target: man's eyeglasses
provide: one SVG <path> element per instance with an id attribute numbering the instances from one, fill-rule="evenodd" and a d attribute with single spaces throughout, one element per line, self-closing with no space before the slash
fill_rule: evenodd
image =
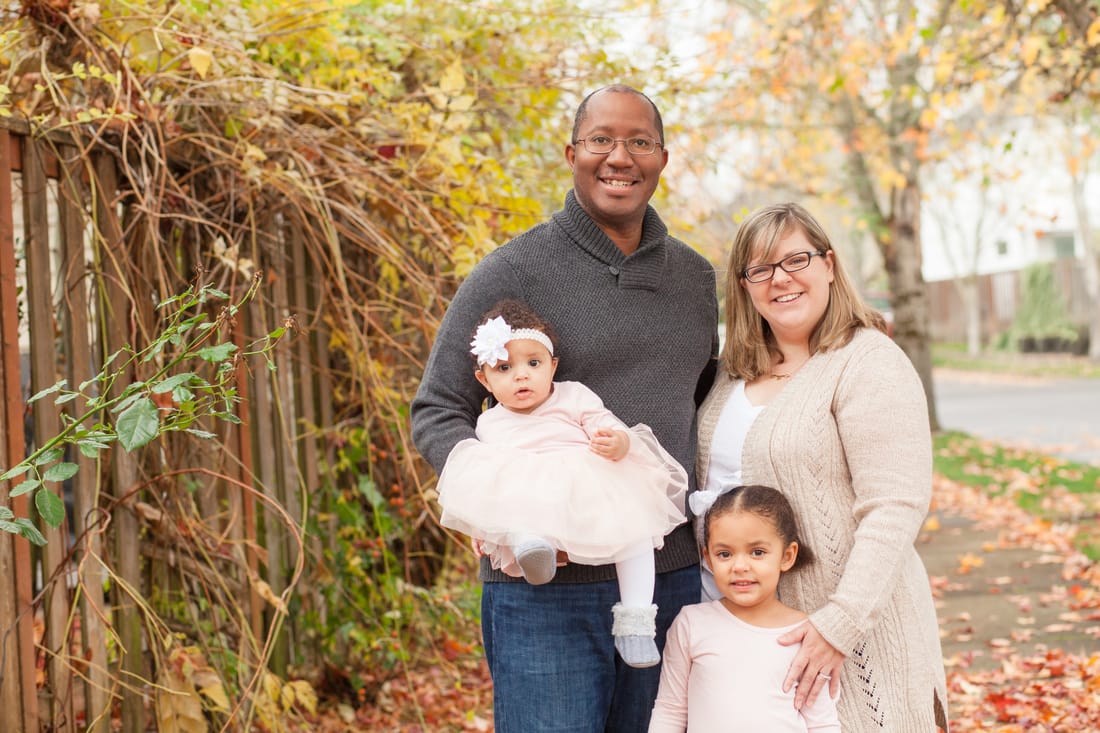
<path id="1" fill-rule="evenodd" d="M 815 251 L 795 252 L 776 263 L 755 265 L 745 268 L 740 275 L 749 283 L 758 283 L 770 280 L 773 276 L 777 267 L 789 273 L 800 271 L 808 267 L 815 256 L 825 257 L 825 252 Z"/>
<path id="2" fill-rule="evenodd" d="M 626 139 L 615 139 L 605 135 L 595 135 L 577 140 L 573 144 L 583 144 L 584 148 L 590 153 L 599 155 L 612 153 L 618 143 L 623 143 L 628 153 L 632 155 L 651 155 L 657 152 L 658 148 L 663 147 L 663 144 L 649 137 L 634 137 Z"/>

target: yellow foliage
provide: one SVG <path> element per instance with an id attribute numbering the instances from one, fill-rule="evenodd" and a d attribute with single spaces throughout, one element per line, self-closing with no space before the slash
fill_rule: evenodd
<path id="1" fill-rule="evenodd" d="M 288 710 L 296 706 L 311 714 L 316 714 L 318 698 L 314 689 L 308 681 L 302 680 L 295 680 L 287 683 L 282 687 L 283 709 Z"/>
<path id="2" fill-rule="evenodd" d="M 1032 35 L 1023 39 L 1021 50 L 1021 57 L 1026 66 L 1033 66 L 1036 62 L 1040 53 L 1046 45 L 1045 39 L 1041 37 Z"/>
<path id="3" fill-rule="evenodd" d="M 461 59 L 455 59 L 452 63 L 447 66 L 440 80 L 439 88 L 444 94 L 455 96 L 465 89 L 466 83 Z"/>
<path id="4" fill-rule="evenodd" d="M 188 62 L 201 79 L 205 79 L 213 64 L 213 55 L 206 49 L 197 46 L 191 48 L 188 52 Z"/>
<path id="5" fill-rule="evenodd" d="M 880 186 L 887 191 L 904 188 L 906 186 L 907 180 L 903 174 L 894 168 L 886 168 L 879 172 L 878 179 Z"/>
<path id="6" fill-rule="evenodd" d="M 1100 16 L 1089 25 L 1086 34 L 1086 42 L 1089 47 L 1100 45 Z"/>
<path id="7" fill-rule="evenodd" d="M 950 80 L 955 70 L 957 59 L 954 54 L 946 53 L 942 53 L 935 67 L 934 75 L 935 83 L 940 87 Z"/>
<path id="8" fill-rule="evenodd" d="M 228 712 L 230 707 L 228 698 L 220 677 L 214 669 L 209 666 L 199 648 L 174 645 L 170 636 L 165 641 L 171 648 L 160 664 L 155 706 L 158 730 L 167 733 L 204 733 L 209 729 L 204 715 L 203 697 L 212 709 L 222 712 Z"/>

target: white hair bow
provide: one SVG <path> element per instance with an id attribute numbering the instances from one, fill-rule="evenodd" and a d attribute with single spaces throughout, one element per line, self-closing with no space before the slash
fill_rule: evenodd
<path id="1" fill-rule="evenodd" d="M 698 517 L 703 517 L 720 496 L 727 493 L 735 488 L 735 485 L 729 485 L 716 490 L 699 490 L 691 494 L 688 498 L 688 504 L 693 514 Z"/>

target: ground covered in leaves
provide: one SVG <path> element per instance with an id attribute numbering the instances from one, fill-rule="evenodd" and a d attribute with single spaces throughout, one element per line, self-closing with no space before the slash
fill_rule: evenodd
<path id="1" fill-rule="evenodd" d="M 967 576 L 977 586 L 996 593 L 1004 579 L 983 577 L 990 554 L 1006 548 L 1032 548 L 1053 565 L 1054 585 L 1034 603 L 1051 606 L 1049 611 L 1074 626 L 1077 632 L 1098 640 L 1091 653 L 1068 652 L 1056 647 L 1024 643 L 1033 640 L 1031 613 L 1022 601 L 1016 627 L 995 638 L 965 632 L 945 621 L 945 617 L 958 621 L 959 613 L 941 603 L 941 623 L 946 641 L 957 651 L 946 657 L 951 731 L 962 733 L 973 731 L 1027 732 L 1100 731 L 1100 565 L 1091 562 L 1076 550 L 1073 541 L 1077 528 L 1076 523 L 1041 520 L 1019 508 L 1009 496 L 992 497 L 976 487 L 938 477 L 932 514 L 920 543 L 934 546 L 944 518 L 964 518 L 969 531 L 987 533 L 979 551 L 953 557 L 953 574 Z M 414 733 L 438 733 L 446 731 L 493 731 L 491 682 L 480 649 L 476 619 L 470 619 L 465 627 L 447 632 L 461 637 L 426 640 L 424 653 L 395 673 L 378 676 L 368 688 L 375 692 L 358 703 L 323 701 L 311 729 L 324 732 L 367 731 Z M 942 600 L 949 592 L 950 579 L 932 574 L 933 592 Z M 969 625 L 980 629 L 982 619 L 970 618 Z"/>
<path id="2" fill-rule="evenodd" d="M 1019 508 L 1010 496 L 991 497 L 979 489 L 941 478 L 936 481 L 933 516 L 962 517 L 973 522 L 970 531 L 994 538 L 983 541 L 980 553 L 965 553 L 956 557 L 956 575 L 968 575 L 994 595 L 1007 579 L 1000 577 L 982 577 L 994 552 L 1024 548 L 1034 550 L 1042 563 L 1053 563 L 1051 587 L 1035 599 L 1017 598 L 1019 614 L 1001 636 L 990 637 L 973 634 L 974 648 L 946 656 L 952 731 L 1052 732 L 1100 730 L 1100 566 L 1077 551 L 1074 540 L 1078 532 L 1077 522 L 1041 520 Z M 1074 652 L 1043 643 L 1031 644 L 1042 631 L 1053 637 L 1073 630 Z M 1058 622 L 1034 629 L 1039 604 Z M 1068 513 L 1082 522 L 1096 522 L 1094 509 Z M 932 576 L 932 586 L 938 599 L 948 595 L 941 577 Z M 939 529 L 934 518 L 924 537 L 932 544 Z M 944 635 L 952 633 L 941 604 L 941 625 Z M 987 657 L 983 665 L 972 664 L 978 654 Z M 971 626 L 981 628 L 982 617 L 970 619 Z M 952 648 L 965 646 L 966 638 L 955 639 Z"/>

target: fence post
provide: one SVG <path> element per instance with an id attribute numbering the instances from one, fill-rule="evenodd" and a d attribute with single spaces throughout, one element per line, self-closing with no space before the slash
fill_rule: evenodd
<path id="1" fill-rule="evenodd" d="M 114 507 L 112 523 L 116 558 L 114 588 L 115 628 L 118 632 L 120 667 L 117 679 L 121 681 L 122 733 L 141 733 L 145 730 L 143 649 L 142 620 L 135 600 L 130 594 L 141 593 L 140 523 L 131 508 L 134 499 L 124 495 L 139 482 L 138 465 L 135 457 L 116 445 L 111 450 L 111 483 L 117 502 Z M 94 182 L 100 194 L 96 200 L 96 228 L 97 256 L 104 283 L 100 306 L 106 313 L 102 318 L 108 325 L 102 354 L 107 355 L 130 343 L 130 315 L 135 305 L 128 300 L 125 285 L 129 280 L 122 254 L 126 245 L 116 209 L 117 173 L 114 162 L 109 156 L 96 156 L 94 167 Z M 116 389 L 127 387 L 125 377 Z"/>
<path id="2" fill-rule="evenodd" d="M 98 461 L 77 451 L 71 458 L 80 467 L 73 479 L 73 533 L 80 545 L 76 552 L 79 569 L 77 579 L 80 595 L 82 652 L 87 668 L 84 678 L 84 708 L 87 733 L 101 733 L 110 727 L 110 678 L 107 666 L 105 619 L 108 613 L 104 601 L 103 585 L 107 574 L 102 562 L 103 544 L 102 538 L 103 526 L 98 513 Z M 65 341 L 67 375 L 70 385 L 79 384 L 99 371 L 93 363 L 89 331 L 91 307 L 87 279 L 89 269 L 85 251 L 87 214 L 84 204 L 90 194 L 96 198 L 114 195 L 85 185 L 82 180 L 83 160 L 75 146 L 63 146 L 62 150 L 60 213 L 62 252 L 63 296 L 61 300 L 62 333 Z M 83 397 L 76 399 L 74 414 L 85 414 L 87 401 Z"/>
<path id="3" fill-rule="evenodd" d="M 0 656 L 0 729 L 34 731 L 37 726 L 37 704 L 34 661 L 30 546 L 26 540 L 4 532 L 0 534 Z M 0 128 L 0 359 L 0 386 L 0 424 L 6 426 L 0 446 L 0 460 L 6 468 L 24 458 L 23 407 L 20 377 L 21 372 L 18 330 L 18 308 L 11 173 L 19 167 L 13 153 L 15 139 L 6 129 Z M 27 495 L 10 499 L 10 507 L 18 517 L 27 517 L 28 506 Z M 5 497 L 13 482 L 0 485 Z"/>
<path id="4" fill-rule="evenodd" d="M 30 329 L 30 374 L 32 395 L 58 382 L 57 347 L 54 328 L 53 277 L 51 270 L 49 196 L 45 160 L 51 153 L 45 142 L 26 137 L 23 150 L 23 199 L 27 277 L 25 296 L 28 320 L 35 326 Z M 72 680 L 67 646 L 69 601 L 68 597 L 67 528 L 63 521 L 56 529 L 44 525 L 41 529 L 48 542 L 41 552 L 44 601 L 45 644 L 50 720 L 54 726 L 74 725 L 71 701 Z M 52 397 L 33 402 L 33 434 L 36 447 L 44 445 L 60 429 L 60 409 Z M 59 483 L 44 490 L 53 490 L 63 501 L 63 486 Z"/>

